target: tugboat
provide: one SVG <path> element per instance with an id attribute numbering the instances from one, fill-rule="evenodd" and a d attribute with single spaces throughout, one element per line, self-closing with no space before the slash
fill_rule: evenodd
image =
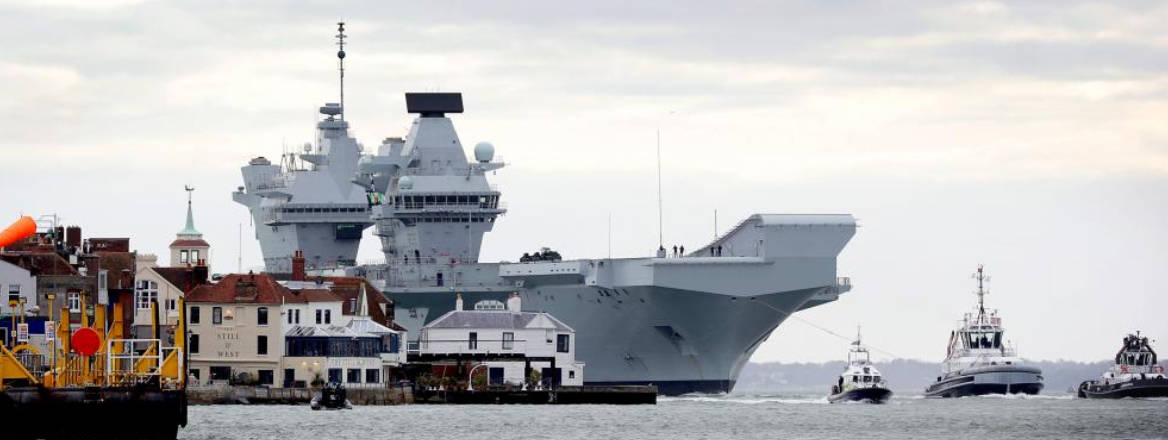
<path id="1" fill-rule="evenodd" d="M 1147 337 L 1141 337 L 1138 331 L 1135 335 L 1130 334 L 1123 339 L 1123 345 L 1115 358 L 1115 365 L 1097 380 L 1084 381 L 1078 388 L 1077 396 L 1083 398 L 1168 397 L 1168 378 L 1165 374 L 1165 367 L 1158 364 L 1157 354 L 1150 345 Z"/>
<path id="2" fill-rule="evenodd" d="M 862 346 L 860 335 L 858 330 L 856 340 L 850 344 L 854 347 L 849 350 L 848 359 L 848 365 L 843 373 L 839 377 L 837 383 L 831 387 L 831 395 L 827 396 L 830 403 L 834 403 L 842 401 L 857 401 L 880 404 L 890 399 L 892 392 L 888 387 L 881 374 L 871 363 L 868 350 Z"/>
<path id="3" fill-rule="evenodd" d="M 988 313 L 984 306 L 984 296 L 988 293 L 983 286 L 987 278 L 983 266 L 979 266 L 973 278 L 977 280 L 978 308 L 974 314 L 966 313 L 960 327 L 951 333 L 946 358 L 942 364 L 942 375 L 924 391 L 927 397 L 956 397 L 991 394 L 1038 394 L 1044 386 L 1041 369 L 1020 365 L 1020 361 L 1013 348 L 1004 342 L 1004 328 L 996 310 Z"/>
<path id="4" fill-rule="evenodd" d="M 352 409 L 352 405 L 347 399 L 347 393 L 344 387 L 340 383 L 334 382 L 330 382 L 322 389 L 320 394 L 314 395 L 310 402 L 312 410 L 328 409 L 332 410 L 343 409 Z"/>

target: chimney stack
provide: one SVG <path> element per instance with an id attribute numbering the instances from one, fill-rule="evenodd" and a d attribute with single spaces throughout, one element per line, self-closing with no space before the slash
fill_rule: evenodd
<path id="1" fill-rule="evenodd" d="M 305 259 L 304 259 L 302 250 L 296 250 L 292 259 L 292 281 L 306 281 Z"/>
<path id="2" fill-rule="evenodd" d="M 200 264 L 191 268 L 192 272 L 192 277 L 195 285 L 205 284 L 208 281 L 209 269 L 205 264 Z"/>
<path id="3" fill-rule="evenodd" d="M 464 305 L 461 293 L 456 293 L 456 300 L 455 311 L 459 311 L 463 310 Z"/>
<path id="4" fill-rule="evenodd" d="M 513 292 L 507 301 L 506 306 L 507 310 L 514 312 L 521 312 L 521 300 L 519 295 L 517 292 Z"/>

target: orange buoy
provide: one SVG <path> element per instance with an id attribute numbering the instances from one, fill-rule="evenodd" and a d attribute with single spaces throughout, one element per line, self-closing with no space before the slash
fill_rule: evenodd
<path id="1" fill-rule="evenodd" d="M 84 356 L 90 356 L 96 353 L 100 347 L 101 343 L 100 337 L 94 329 L 89 327 L 82 327 L 72 333 L 70 341 L 70 348 L 74 351 Z"/>
<path id="2" fill-rule="evenodd" d="M 35 233 L 36 231 L 36 222 L 30 217 L 24 216 L 2 231 L 0 231 L 0 247 L 4 247 L 16 242 Z"/>

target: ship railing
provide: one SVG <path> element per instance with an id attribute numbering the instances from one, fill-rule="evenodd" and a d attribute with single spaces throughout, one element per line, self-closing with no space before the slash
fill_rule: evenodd
<path id="1" fill-rule="evenodd" d="M 107 343 L 106 353 L 107 352 L 105 369 L 108 382 L 114 384 L 129 384 L 140 383 L 159 376 L 162 364 L 167 355 L 174 351 L 175 347 L 161 347 L 160 339 L 109 339 Z M 115 347 L 122 347 L 124 350 L 116 350 Z"/>

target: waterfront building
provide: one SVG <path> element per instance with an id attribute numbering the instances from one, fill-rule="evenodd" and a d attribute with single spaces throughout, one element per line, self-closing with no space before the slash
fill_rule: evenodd
<path id="1" fill-rule="evenodd" d="M 204 265 L 177 267 L 140 266 L 136 274 L 132 316 L 133 324 L 133 334 L 140 338 L 153 337 L 148 334 L 152 325 L 151 303 L 157 300 L 159 324 L 166 335 L 172 335 L 179 316 L 177 308 L 179 301 L 188 292 L 200 285 L 208 282 L 208 267 Z M 172 337 L 163 337 L 172 342 Z"/>
<path id="2" fill-rule="evenodd" d="M 303 301 L 267 274 L 228 274 L 216 283 L 199 285 L 186 294 L 187 319 L 189 328 L 190 374 L 201 384 L 221 384 L 235 382 L 248 382 L 264 385 L 274 385 L 282 354 L 283 326 L 280 319 L 284 303 Z"/>
<path id="3" fill-rule="evenodd" d="M 464 310 L 461 295 L 457 295 L 455 308 L 423 327 L 419 336 L 418 358 L 447 359 L 454 361 L 484 359 L 477 367 L 485 367 L 489 385 L 523 385 L 528 381 L 528 367 L 540 372 L 541 382 L 547 386 L 570 385 L 582 385 L 584 364 L 575 360 L 576 335 L 574 330 L 552 315 L 542 312 L 521 312 L 521 298 L 514 292 L 504 304 L 497 301 L 483 301 L 476 303 L 473 310 Z"/>

